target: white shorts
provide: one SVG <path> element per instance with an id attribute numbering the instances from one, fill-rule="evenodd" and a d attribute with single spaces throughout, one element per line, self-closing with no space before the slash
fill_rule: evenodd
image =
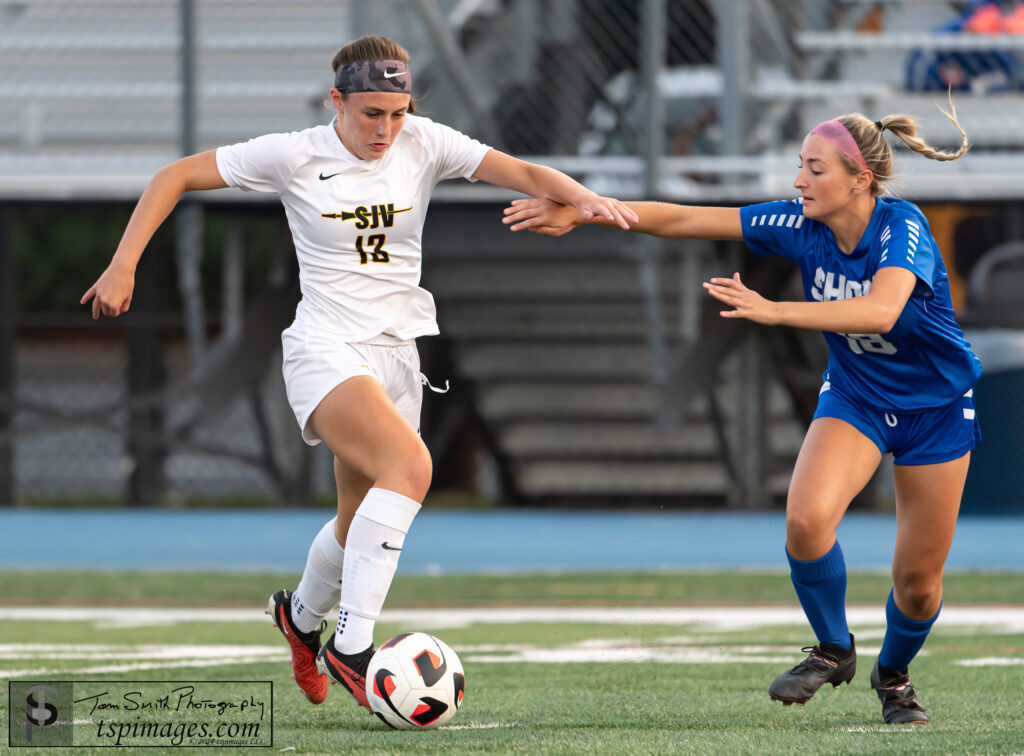
<path id="1" fill-rule="evenodd" d="M 302 431 L 303 441 L 312 446 L 323 441 L 307 423 L 314 410 L 333 389 L 350 378 L 361 375 L 371 376 L 378 381 L 400 412 L 418 432 L 424 380 L 419 370 L 419 356 L 414 340 L 403 340 L 383 334 L 363 342 L 347 343 L 327 333 L 313 331 L 293 325 L 282 333 L 283 359 L 283 372 L 288 400 Z"/>

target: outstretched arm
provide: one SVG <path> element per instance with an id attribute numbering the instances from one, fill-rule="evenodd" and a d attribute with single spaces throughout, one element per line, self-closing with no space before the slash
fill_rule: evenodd
<path id="1" fill-rule="evenodd" d="M 135 208 L 116 251 L 106 270 L 81 298 L 82 305 L 92 300 L 92 315 L 96 320 L 101 313 L 115 318 L 128 310 L 131 303 L 136 268 L 143 251 L 157 229 L 170 213 L 185 191 L 223 188 L 227 186 L 217 169 L 215 149 L 178 160 L 164 167 L 153 177 Z"/>
<path id="2" fill-rule="evenodd" d="M 600 197 L 568 176 L 554 169 L 520 160 L 492 148 L 485 156 L 473 177 L 496 185 L 501 186 L 533 196 L 546 198 L 561 205 L 571 206 L 582 222 L 600 218 L 615 226 L 626 229 L 637 220 L 636 215 L 623 203 L 616 199 Z"/>
<path id="3" fill-rule="evenodd" d="M 693 238 L 716 240 L 743 240 L 739 208 L 690 206 L 656 202 L 625 202 L 626 206 L 637 214 L 639 220 L 628 230 L 662 237 Z M 510 225 L 512 231 L 529 230 L 548 235 L 559 236 L 586 222 L 570 209 L 546 199 L 515 200 L 506 208 L 503 223 Z M 601 218 L 593 218 L 589 222 L 601 225 L 614 225 Z"/>
<path id="4" fill-rule="evenodd" d="M 702 284 L 711 296 L 734 309 L 721 311 L 721 317 L 747 319 L 766 325 L 781 325 L 840 333 L 869 334 L 884 334 L 891 330 L 900 316 L 916 285 L 916 276 L 908 269 L 897 267 L 885 267 L 875 274 L 868 295 L 827 302 L 774 302 L 766 299 L 744 285 L 737 272 L 732 278 L 713 278 Z"/>

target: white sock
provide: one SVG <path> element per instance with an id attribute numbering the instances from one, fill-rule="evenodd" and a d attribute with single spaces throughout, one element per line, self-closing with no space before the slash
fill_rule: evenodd
<path id="1" fill-rule="evenodd" d="M 346 542 L 339 618 L 335 638 L 335 646 L 341 654 L 359 653 L 373 643 L 373 629 L 392 581 L 407 531 L 421 506 L 418 502 L 395 492 L 373 487 L 361 503 L 350 526 Z"/>
<path id="2" fill-rule="evenodd" d="M 325 524 L 313 541 L 309 551 L 305 568 L 298 587 L 292 595 L 292 620 L 298 631 L 307 632 L 317 629 L 324 617 L 337 607 L 340 600 L 344 552 L 335 535 L 336 516 Z"/>

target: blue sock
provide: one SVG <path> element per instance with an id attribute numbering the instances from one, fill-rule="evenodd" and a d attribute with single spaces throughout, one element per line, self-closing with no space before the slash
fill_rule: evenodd
<path id="1" fill-rule="evenodd" d="M 926 620 L 914 620 L 906 617 L 897 606 L 891 589 L 886 606 L 887 626 L 879 657 L 879 665 L 896 670 L 905 670 L 923 645 L 941 610 L 941 606 L 934 616 Z"/>
<path id="2" fill-rule="evenodd" d="M 786 551 L 791 568 L 791 579 L 802 607 L 820 644 L 827 642 L 848 649 L 852 646 L 845 611 L 845 600 L 847 581 L 845 560 L 837 539 L 832 549 L 822 557 L 809 561 L 797 560 Z"/>

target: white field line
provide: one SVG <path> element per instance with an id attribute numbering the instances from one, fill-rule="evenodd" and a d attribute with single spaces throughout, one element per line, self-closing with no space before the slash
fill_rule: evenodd
<path id="1" fill-rule="evenodd" d="M 518 722 L 504 723 L 500 722 L 484 723 L 476 722 L 459 725 L 442 725 L 438 730 L 464 730 L 485 729 L 508 728 L 517 726 Z"/>
<path id="2" fill-rule="evenodd" d="M 806 622 L 800 608 L 652 608 L 545 608 L 407 609 L 384 610 L 379 621 L 429 629 L 464 628 L 476 624 L 556 623 L 654 625 L 696 625 L 708 630 L 736 630 L 781 625 L 800 625 Z M 260 609 L 233 609 L 77 607 L 0 607 L 0 621 L 17 621 L 94 623 L 99 627 L 122 628 L 175 625 L 193 622 L 212 623 L 265 623 L 269 621 Z M 862 623 L 884 625 L 884 609 L 880 608 L 850 609 L 850 624 Z M 1024 608 L 1020 612 L 1020 622 L 1024 626 Z"/>
<path id="3" fill-rule="evenodd" d="M 557 647 L 538 648 L 531 645 L 497 645 L 482 653 L 470 647 L 460 648 L 460 655 L 467 664 L 528 662 L 553 664 L 572 663 L 634 663 L 647 662 L 689 664 L 726 663 L 766 663 L 791 664 L 804 655 L 786 647 L 772 648 L 774 655 L 760 652 L 760 648 L 683 646 L 675 647 L 661 645 L 652 647 L 621 640 L 587 640 Z M 192 646 L 165 646 L 157 658 L 145 661 L 62 669 L 50 666 L 25 669 L 0 670 L 0 677 L 11 678 L 45 674 L 72 673 L 77 675 L 131 672 L 140 670 L 182 668 L 237 664 L 274 662 L 287 663 L 290 654 L 276 650 L 273 654 L 245 654 L 220 657 L 205 655 L 200 658 L 192 658 Z M 9 643 L 10 653 L 0 653 L 0 662 L 9 659 L 25 661 L 34 658 L 31 654 Z M 123 659 L 137 660 L 143 657 L 134 647 L 124 646 Z M 37 657 L 41 662 L 50 660 L 47 655 L 40 653 Z M 117 657 L 112 650 L 107 657 Z M 83 658 L 70 655 L 66 659 Z"/>
<path id="4" fill-rule="evenodd" d="M 680 664 L 757 663 L 787 664 L 799 659 L 804 654 L 789 646 L 700 644 L 693 638 L 586 639 L 555 647 L 538 647 L 531 644 L 486 644 L 461 646 L 458 652 L 467 663 L 636 663 L 647 662 Z M 58 659 L 67 660 L 116 660 L 120 663 L 81 667 L 59 668 L 54 666 L 0 670 L 0 679 L 34 675 L 73 673 L 77 675 L 132 672 L 141 670 L 202 667 L 256 663 L 286 663 L 290 655 L 278 646 L 178 645 L 115 645 L 84 644 L 64 646 Z M 50 644 L 0 644 L 0 661 L 32 661 L 49 662 L 55 658 Z M 1024 657 L 983 657 L 957 660 L 955 664 L 966 666 L 1024 666 Z M 872 657 L 880 651 L 877 647 L 860 646 L 860 653 Z M 512 726 L 495 723 L 481 727 Z"/>
<path id="5" fill-rule="evenodd" d="M 693 626 L 696 631 L 734 631 L 776 626 L 805 626 L 806 620 L 800 607 L 689 607 L 681 608 L 585 607 L 528 607 L 520 608 L 408 609 L 384 610 L 379 621 L 427 630 L 463 628 L 478 624 L 581 624 Z M 0 621 L 62 622 L 91 623 L 98 627 L 121 628 L 176 625 L 187 623 L 270 623 L 261 609 L 236 609 L 77 607 L 0 607 Z M 997 633 L 1024 633 L 1024 607 L 990 606 L 945 606 L 938 623 L 943 629 L 958 627 L 983 627 Z M 856 606 L 848 608 L 848 620 L 856 633 L 860 627 L 885 627 L 884 607 L 880 603 L 877 607 Z"/>
<path id="6" fill-rule="evenodd" d="M 1018 657 L 985 657 L 981 658 L 959 660 L 954 663 L 961 666 L 1017 666 L 1024 665 L 1024 658 Z"/>
<path id="7" fill-rule="evenodd" d="M 552 663 L 626 663 L 649 662 L 674 663 L 721 663 L 752 662 L 791 663 L 801 655 L 786 647 L 745 647 L 669 646 L 654 639 L 655 646 L 647 646 L 634 641 L 595 639 L 589 639 L 557 647 L 539 648 L 532 645 L 496 644 L 480 647 L 467 646 L 459 650 L 466 663 L 498 663 L 521 662 Z M 0 677 L 10 678 L 72 672 L 77 675 L 132 672 L 142 670 L 199 667 L 250 663 L 287 662 L 290 654 L 277 647 L 167 645 L 163 646 L 79 646 L 69 645 L 61 658 L 67 660 L 118 659 L 121 663 L 60 669 L 52 666 L 4 670 L 0 668 Z M 25 661 L 36 660 L 49 665 L 54 658 L 45 644 L 5 644 L 0 647 L 0 662 L 10 660 Z M 505 726 L 498 723 L 488 727 Z"/>
<path id="8" fill-rule="evenodd" d="M 8 670 L 0 669 L 0 679 L 29 676 L 72 673 L 78 676 L 89 674 L 98 674 L 132 672 L 142 670 L 221 666 L 226 666 L 250 663 L 277 662 L 289 662 L 290 653 L 285 652 L 273 657 L 264 657 L 256 659 L 247 657 L 240 658 L 235 656 L 219 658 L 166 660 L 162 661 L 104 665 L 84 668 L 37 668 Z"/>
<path id="9" fill-rule="evenodd" d="M 637 646 L 617 648 L 591 649 L 569 646 L 549 648 L 524 648 L 510 654 L 478 655 L 464 655 L 466 663 L 583 663 L 592 664 L 657 662 L 662 663 L 696 664 L 733 663 L 768 663 L 791 664 L 802 654 L 750 655 L 729 652 L 724 649 L 716 649 L 696 647 L 686 648 L 654 648 Z"/>
<path id="10" fill-rule="evenodd" d="M 538 647 L 529 644 L 521 645 L 460 646 L 459 653 L 467 662 L 484 663 L 534 662 L 539 663 L 626 663 L 649 662 L 694 664 L 723 663 L 792 663 L 806 655 L 792 646 L 740 645 L 706 644 L 700 645 L 661 638 L 649 639 L 640 638 L 635 640 L 613 639 L 587 639 L 556 647 Z M 864 655 L 876 655 L 880 649 L 860 645 L 857 650 Z M 921 656 L 929 653 L 923 649 Z"/>
<path id="11" fill-rule="evenodd" d="M 104 645 L 88 644 L 76 645 L 66 644 L 59 648 L 49 644 L 0 644 L 0 662 L 38 660 L 48 666 L 5 670 L 0 668 L 0 677 L 7 678 L 73 672 L 77 675 L 131 672 L 142 670 L 232 665 L 248 663 L 287 662 L 291 655 L 280 646 L 208 645 Z M 52 662 L 62 660 L 109 661 L 113 663 L 81 667 L 53 667 Z"/>
<path id="12" fill-rule="evenodd" d="M 282 652 L 281 646 L 213 645 L 103 645 L 81 644 L 58 646 L 51 644 L 0 644 L 0 658 L 7 659 L 38 658 L 91 660 L 178 659 L 185 657 L 200 659 L 243 655 L 253 657 L 279 656 Z"/>
<path id="13" fill-rule="evenodd" d="M 775 626 L 804 626 L 806 621 L 800 609 L 763 607 L 707 608 L 564 608 L 395 610 L 383 613 L 382 620 L 422 629 L 455 628 L 479 624 L 553 623 L 655 625 L 687 626 L 696 631 L 694 636 L 634 641 L 592 639 L 556 648 L 490 645 L 462 649 L 467 662 L 502 663 L 525 661 L 544 663 L 642 662 L 685 663 L 786 663 L 801 655 L 789 648 L 754 646 L 729 646 L 701 643 L 712 632 Z M 49 644 L 1 644 L 0 660 L 23 661 L 37 660 L 46 664 L 45 668 L 22 664 L 20 669 L 0 670 L 0 679 L 72 671 L 76 674 L 118 673 L 163 668 L 180 668 L 288 661 L 287 651 L 276 646 L 178 645 L 117 646 L 89 644 L 56 648 Z M 73 622 L 109 627 L 137 627 L 195 622 L 224 622 L 267 623 L 265 615 L 258 610 L 18 607 L 0 607 L 0 621 Z M 939 622 L 944 630 L 981 628 L 991 633 L 1019 633 L 1024 631 L 1024 607 L 945 607 Z M 882 608 L 852 607 L 848 613 L 851 626 L 865 639 L 885 624 Z M 955 663 L 971 666 L 1024 664 L 1020 657 L 988 657 L 959 660 Z M 52 663 L 61 660 L 108 661 L 112 663 L 61 669 Z M 862 645 L 862 653 L 874 652 Z"/>
<path id="14" fill-rule="evenodd" d="M 790 663 L 806 655 L 791 646 L 701 644 L 696 644 L 689 638 L 638 638 L 634 639 L 587 639 L 555 647 L 540 647 L 514 644 L 464 645 L 457 650 L 462 658 L 468 662 L 483 663 L 535 662 L 540 663 L 624 663 L 649 662 L 672 663 Z M 877 654 L 879 649 L 860 645 L 857 650 L 864 655 Z"/>
<path id="15" fill-rule="evenodd" d="M 177 625 L 188 623 L 270 623 L 269 619 L 262 610 L 254 609 L 139 608 L 99 607 L 0 607 L 0 620 L 12 621 L 93 623 L 96 627 L 115 628 L 124 628 Z"/>

